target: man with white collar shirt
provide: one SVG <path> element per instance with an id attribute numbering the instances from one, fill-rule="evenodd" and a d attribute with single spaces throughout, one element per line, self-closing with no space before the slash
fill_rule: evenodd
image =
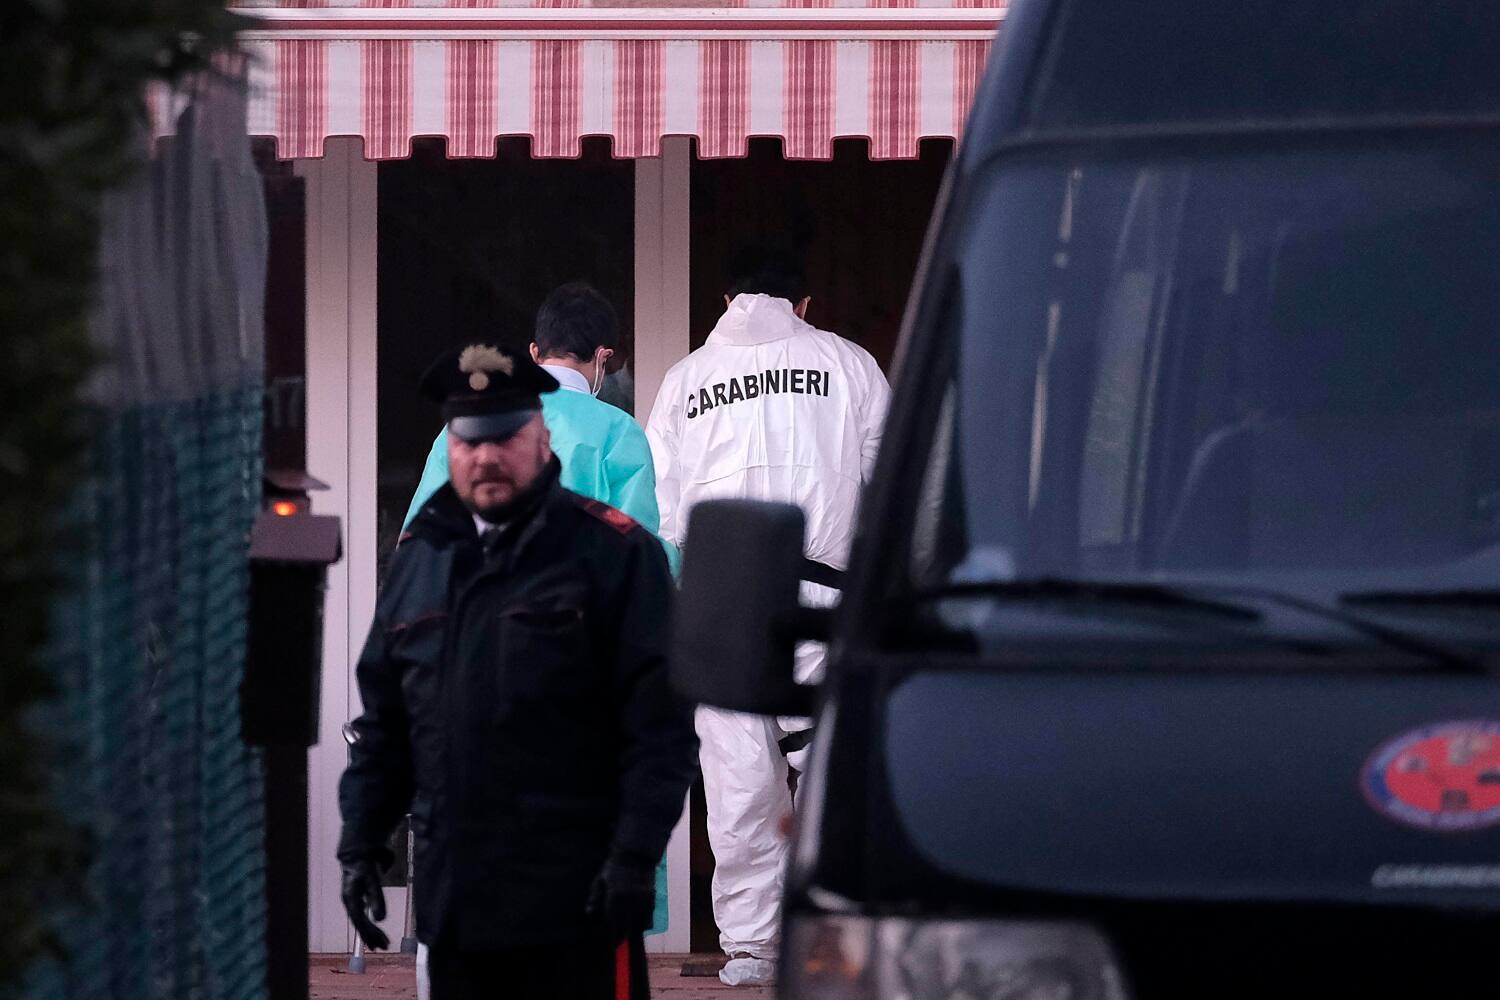
<path id="1" fill-rule="evenodd" d="M 543 396 L 543 418 L 551 436 L 553 450 L 562 464 L 561 484 L 568 489 L 615 507 L 656 535 L 660 525 L 651 452 L 645 434 L 628 413 L 596 398 L 605 381 L 607 365 L 618 344 L 619 324 L 615 310 L 601 294 L 583 282 L 565 284 L 551 292 L 538 311 L 530 355 L 564 390 Z M 409 526 L 425 504 L 449 478 L 447 428 L 437 435 L 403 524 Z M 668 560 L 675 570 L 677 555 L 675 549 L 667 545 Z"/>

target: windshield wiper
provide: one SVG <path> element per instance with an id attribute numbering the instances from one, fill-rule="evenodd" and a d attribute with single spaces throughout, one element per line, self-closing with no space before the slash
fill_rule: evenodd
<path id="1" fill-rule="evenodd" d="M 1346 610 L 1270 589 L 1211 584 L 1183 588 L 1164 584 L 1107 582 L 1061 578 L 1028 578 L 1024 579 L 945 584 L 913 592 L 908 596 L 916 601 L 969 596 L 1088 602 L 1111 605 L 1131 604 L 1168 610 L 1199 611 L 1242 622 L 1259 622 L 1264 614 L 1240 601 L 1220 599 L 1217 595 L 1263 601 L 1336 623 L 1391 648 L 1413 655 L 1455 672 L 1487 673 L 1487 665 L 1481 660 L 1420 636 Z M 1320 644 L 1303 641 L 1287 636 L 1265 636 L 1303 652 L 1327 651 Z"/>
<path id="2" fill-rule="evenodd" d="M 1396 590 L 1355 592 L 1342 595 L 1341 602 L 1348 604 L 1376 607 L 1384 606 L 1401 607 L 1430 607 L 1487 610 L 1500 610 L 1500 589 L 1476 588 L 1460 588 L 1458 589 L 1400 591 Z"/>
<path id="3" fill-rule="evenodd" d="M 1198 611 L 1240 621 L 1258 621 L 1262 616 L 1259 611 L 1236 603 L 1199 596 L 1189 591 L 1152 583 L 1121 583 L 1044 577 L 1012 580 L 949 583 L 915 591 L 908 595 L 909 599 L 920 601 L 957 597 L 983 596 L 1040 600 L 1059 599 L 1071 602 L 1093 602 L 1110 605 L 1130 604 L 1167 609 Z"/>
<path id="4" fill-rule="evenodd" d="M 1239 586 L 1219 587 L 1210 588 L 1217 592 L 1242 595 L 1271 602 L 1309 615 L 1338 623 L 1394 649 L 1427 659 L 1452 671 L 1466 673 L 1488 673 L 1488 666 L 1483 660 L 1406 630 L 1397 628 L 1344 609 L 1271 589 Z"/>

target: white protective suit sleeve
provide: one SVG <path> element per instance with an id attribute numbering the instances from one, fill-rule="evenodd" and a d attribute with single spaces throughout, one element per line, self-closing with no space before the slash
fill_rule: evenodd
<path id="1" fill-rule="evenodd" d="M 868 390 L 858 413 L 858 421 L 862 437 L 861 453 L 862 483 L 867 485 L 872 477 L 890 401 L 890 389 L 884 374 L 873 361 L 869 358 L 868 371 L 869 384 Z"/>
<path id="2" fill-rule="evenodd" d="M 676 423 L 679 415 L 673 410 L 680 408 L 675 371 L 669 371 L 660 388 L 647 423 L 646 433 L 656 473 L 656 491 L 660 521 L 659 535 L 680 550 L 685 540 L 686 527 L 681 500 L 681 475 Z"/>

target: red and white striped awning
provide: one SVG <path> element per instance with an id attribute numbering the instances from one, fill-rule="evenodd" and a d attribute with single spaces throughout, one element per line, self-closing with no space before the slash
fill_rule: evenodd
<path id="1" fill-rule="evenodd" d="M 534 157 L 577 157 L 583 136 L 609 136 L 618 157 L 656 156 L 663 135 L 696 135 L 698 156 L 743 157 L 749 136 L 781 136 L 787 158 L 828 159 L 836 137 L 868 137 L 872 159 L 916 157 L 920 138 L 958 136 L 1006 0 L 958 0 L 966 6 L 915 6 L 916 0 L 889 0 L 882 6 L 830 6 L 832 0 L 794 0 L 802 6 L 555 7 L 476 6 L 477 0 L 414 0 L 422 6 L 391 6 L 393 0 L 364 0 L 372 6 L 278 5 L 236 8 L 258 22 L 241 36 L 251 60 L 251 133 L 274 136 L 281 158 L 321 157 L 326 136 L 361 136 L 367 159 L 406 158 L 414 137 L 445 137 L 451 157 L 494 157 L 498 136 L 529 136 Z"/>

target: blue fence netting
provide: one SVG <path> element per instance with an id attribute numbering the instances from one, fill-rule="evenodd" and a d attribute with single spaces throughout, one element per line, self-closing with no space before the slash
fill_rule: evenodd
<path id="1" fill-rule="evenodd" d="M 36 1000 L 138 1000 L 181 997 L 255 1000 L 266 995 L 263 779 L 260 758 L 240 740 L 239 690 L 245 651 L 248 533 L 260 501 L 265 233 L 261 188 L 245 131 L 242 66 L 225 59 L 218 73 L 185 87 L 174 136 L 157 144 L 144 171 L 105 205 L 93 332 L 107 361 L 91 392 L 101 420 L 90 458 L 92 474 L 77 496 L 78 545 L 63 567 L 76 586 L 56 612 L 49 657 L 65 693 L 53 723 L 68 757 L 59 792 L 68 811 L 89 829 L 93 846 L 89 902 L 62 915 L 58 932 L 68 957 L 34 968 L 25 993 Z"/>

